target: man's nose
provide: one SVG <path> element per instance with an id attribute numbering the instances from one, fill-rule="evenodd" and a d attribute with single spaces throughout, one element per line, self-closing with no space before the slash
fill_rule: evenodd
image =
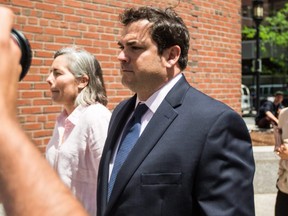
<path id="1" fill-rule="evenodd" d="M 123 49 L 119 54 L 118 56 L 118 60 L 121 61 L 128 62 L 129 60 L 128 56 L 127 55 L 124 51 Z"/>

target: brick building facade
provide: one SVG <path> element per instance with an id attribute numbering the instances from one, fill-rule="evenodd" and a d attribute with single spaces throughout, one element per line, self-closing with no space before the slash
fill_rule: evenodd
<path id="1" fill-rule="evenodd" d="M 20 120 L 25 130 L 40 150 L 44 152 L 47 143 L 52 133 L 56 117 L 63 108 L 51 102 L 49 88 L 46 82 L 54 51 L 65 46 L 72 45 L 80 46 L 95 54 L 96 58 L 100 61 L 102 67 L 109 100 L 108 108 L 112 110 L 118 102 L 132 94 L 129 90 L 122 86 L 117 58 L 118 50 L 117 40 L 120 34 L 120 26 L 118 20 L 118 15 L 124 8 L 150 5 L 164 7 L 172 6 L 182 16 L 190 31 L 191 41 L 188 67 L 184 73 L 191 85 L 201 90 L 211 96 L 227 104 L 240 113 L 241 55 L 241 1 L 235 0 L 224 1 L 220 0 L 184 0 L 180 1 L 176 0 L 124 0 L 120 1 L 116 0 L 31 0 L 0 0 L 0 4 L 10 7 L 16 15 L 15 28 L 22 31 L 30 41 L 33 51 L 33 58 L 32 65 L 28 74 L 23 81 L 19 83 L 19 90 L 18 111 Z"/>

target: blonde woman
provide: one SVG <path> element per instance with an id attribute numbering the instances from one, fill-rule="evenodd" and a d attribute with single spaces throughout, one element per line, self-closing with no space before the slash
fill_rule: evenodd
<path id="1" fill-rule="evenodd" d="M 82 203 L 90 215 L 96 215 L 96 196 L 98 167 L 107 133 L 108 125 L 111 114 L 109 110 L 105 107 L 107 103 L 106 93 L 103 80 L 101 67 L 95 57 L 87 51 L 73 47 L 68 47 L 60 50 L 55 53 L 54 58 L 47 81 L 50 86 L 51 96 L 52 100 L 56 103 L 62 105 L 64 109 L 57 119 L 53 134 L 47 146 L 46 153 L 46 158 L 56 171 L 65 184 L 70 188 L 75 195 Z"/>

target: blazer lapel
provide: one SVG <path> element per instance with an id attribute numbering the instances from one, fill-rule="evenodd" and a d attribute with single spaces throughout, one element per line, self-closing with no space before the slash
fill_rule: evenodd
<path id="1" fill-rule="evenodd" d="M 116 180 L 114 186 L 107 208 L 106 215 L 107 214 L 117 200 L 132 176 L 145 158 L 157 143 L 169 126 L 177 116 L 178 114 L 174 108 L 180 106 L 186 91 L 190 87 L 184 77 L 178 81 L 178 82 L 168 94 L 161 104 L 138 140 L 134 147 L 131 151 L 119 172 Z M 161 124 L 158 123 L 161 122 Z M 157 125 L 157 127 L 154 126 Z"/>
<path id="2" fill-rule="evenodd" d="M 129 180 L 141 163 L 149 153 L 154 146 L 155 146 L 157 142 L 161 137 L 167 128 L 175 118 L 177 115 L 177 113 L 167 106 L 163 113 L 155 113 L 153 117 L 145 129 L 132 150 L 131 151 L 126 160 L 119 171 L 114 186 L 107 208 L 112 207 L 114 203 L 115 203 L 129 181 Z M 153 127 L 157 124 L 157 128 Z M 161 122 L 161 124 L 158 123 Z"/>
<path id="3" fill-rule="evenodd" d="M 124 127 L 127 120 L 130 115 L 135 107 L 136 99 L 136 95 L 135 95 L 123 104 L 116 110 L 112 111 L 115 112 L 115 113 L 111 120 L 108 131 L 109 135 L 107 138 L 103 152 L 108 151 L 111 149 L 113 150 L 115 143 L 116 143 L 119 136 Z"/>
<path id="4" fill-rule="evenodd" d="M 110 160 L 113 155 L 113 151 L 116 143 L 121 132 L 128 118 L 135 106 L 136 99 L 136 95 L 126 101 L 120 104 L 113 112 L 109 127 L 108 134 L 103 151 L 102 156 L 99 167 L 98 182 L 98 192 L 96 193 L 101 196 L 97 196 L 98 200 L 97 202 L 99 215 L 104 215 L 107 203 L 107 192 L 108 184 L 109 170 L 109 166 Z"/>

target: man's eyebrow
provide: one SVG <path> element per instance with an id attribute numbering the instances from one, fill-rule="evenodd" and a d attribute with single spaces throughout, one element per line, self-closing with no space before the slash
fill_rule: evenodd
<path id="1" fill-rule="evenodd" d="M 129 41 L 125 44 L 128 46 L 131 46 L 137 44 L 137 41 Z M 122 44 L 119 40 L 117 43 L 119 46 L 123 46 L 123 42 Z"/>
<path id="2" fill-rule="evenodd" d="M 126 44 L 129 46 L 137 44 L 137 41 L 133 40 L 135 41 L 128 41 Z"/>

